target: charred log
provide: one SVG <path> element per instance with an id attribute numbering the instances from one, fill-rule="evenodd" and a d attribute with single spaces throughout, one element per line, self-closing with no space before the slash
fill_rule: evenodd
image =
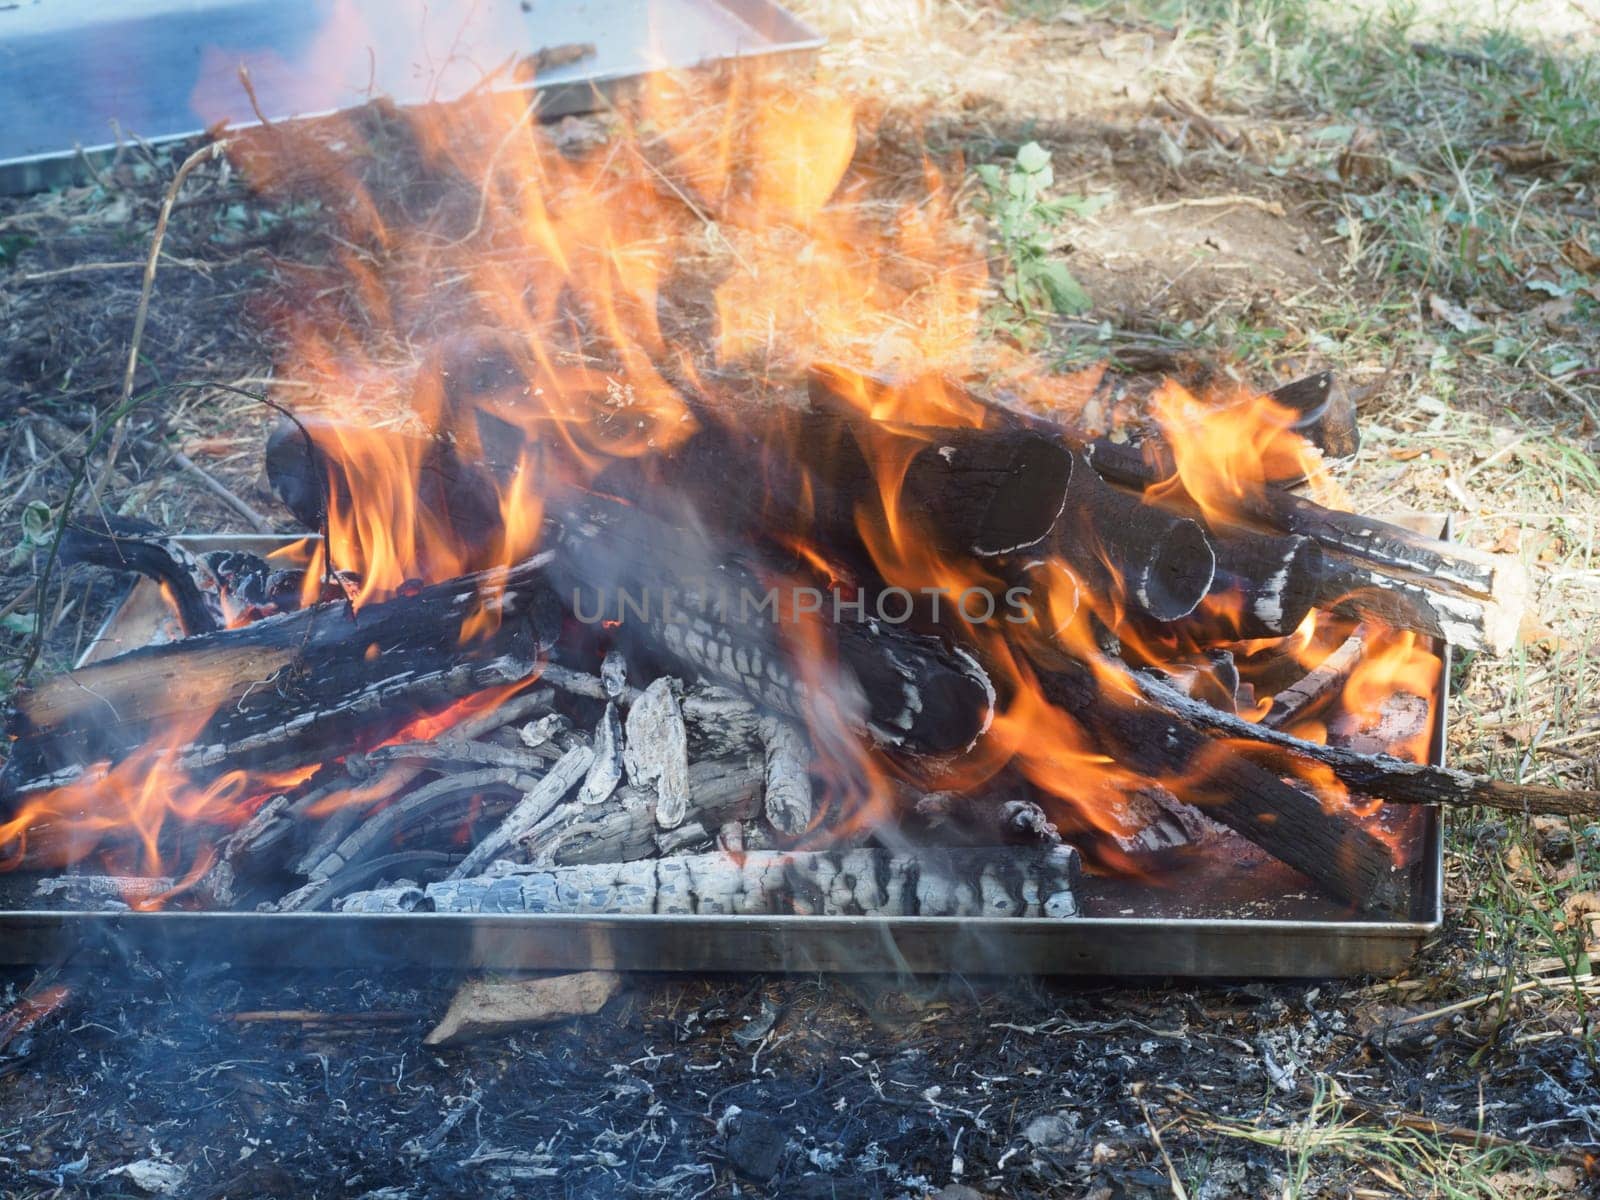
<path id="1" fill-rule="evenodd" d="M 1121 596 L 1128 607 L 1164 623 L 1190 615 L 1214 584 L 1216 559 L 1208 536 L 1198 523 L 1145 502 L 1138 495 L 1107 484 L 1089 469 L 1080 470 L 1068 500 L 1069 512 L 1050 547 L 1071 566 L 1091 595 L 1102 597 Z"/>
<path id="2" fill-rule="evenodd" d="M 814 628 L 827 645 L 814 659 L 820 672 L 837 662 L 836 690 L 863 698 L 867 727 L 880 744 L 918 754 L 941 754 L 967 749 L 989 727 L 995 696 L 984 671 L 971 657 L 936 638 L 891 623 L 836 617 L 825 598 L 809 611 L 816 623 L 806 622 L 795 601 L 803 592 L 784 589 L 782 580 L 804 578 L 799 562 L 758 561 L 719 541 L 693 537 L 635 507 L 599 496 L 568 494 L 551 502 L 556 574 L 580 621 L 616 623 L 616 634 L 635 658 L 731 687 L 762 706 L 802 719 L 817 684 L 804 678 L 781 637 Z"/>
<path id="3" fill-rule="evenodd" d="M 460 696 L 527 677 L 560 631 L 561 605 L 545 580 L 545 559 L 536 559 L 511 569 L 455 579 L 352 612 L 347 604 L 327 604 L 164 645 L 137 650 L 46 681 L 17 695 L 7 725 L 14 747 L 0 779 L 0 802 L 12 803 L 22 792 L 68 784 L 93 763 L 112 763 L 174 730 L 193 730 L 171 752 L 179 767 L 199 779 L 232 768 L 268 770 L 300 766 L 384 739 L 417 716 L 438 710 Z M 463 644 L 462 621 L 480 605 L 500 619 L 494 632 Z"/>
<path id="4" fill-rule="evenodd" d="M 215 631 L 223 626 L 219 582 L 207 563 L 149 523 L 119 518 L 101 518 L 87 513 L 68 524 L 61 536 L 59 554 L 63 564 L 88 564 L 112 570 L 133 572 L 151 579 L 163 586 L 175 609 L 180 627 L 185 636 Z"/>
<path id="5" fill-rule="evenodd" d="M 1314 882 L 1333 898 L 1375 914 L 1401 911 L 1410 891 L 1408 870 L 1396 866 L 1391 848 L 1352 819 L 1326 812 L 1318 799 L 1213 739 L 1193 722 L 1191 710 L 1211 707 L 1172 692 L 1185 706 L 1106 694 L 1086 666 L 1041 676 L 1047 696 L 1074 714 L 1084 728 L 1102 739 L 1108 754 L 1156 779 L 1186 779 L 1185 799 Z"/>

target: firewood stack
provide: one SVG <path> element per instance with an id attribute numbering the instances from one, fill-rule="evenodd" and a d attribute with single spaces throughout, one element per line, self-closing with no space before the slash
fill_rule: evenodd
<path id="1" fill-rule="evenodd" d="M 397 457 L 420 464 L 417 501 L 475 571 L 357 605 L 358 565 L 323 562 L 320 580 L 240 554 L 197 559 L 152 529 L 78 522 L 61 547 L 69 560 L 138 571 L 163 581 L 188 636 L 91 665 L 21 694 L 0 799 L 25 827 L 19 854 L 39 869 L 83 859 L 109 832 L 83 833 L 103 778 L 152 749 L 198 787 L 235 773 L 289 780 L 163 835 L 189 853 L 168 877 L 47 876 L 41 901 L 358 912 L 770 913 L 1062 917 L 1076 914 L 1080 851 L 1099 863 L 1231 829 L 1354 910 L 1404 912 L 1414 879 L 1403 808 L 1366 815 L 1322 801 L 1302 779 L 1334 776 L 1376 800 L 1594 813 L 1597 797 L 1502 783 L 1363 751 L 1425 741 L 1427 697 L 1395 707 L 1394 729 L 1340 709 L 1340 692 L 1375 630 L 1408 630 L 1471 650 L 1504 651 L 1520 620 L 1522 577 L 1504 560 L 1319 505 L 1276 485 L 1243 498 L 1225 523 L 1172 483 L 1172 451 L 1161 442 L 1084 441 L 1022 409 L 960 393 L 963 420 L 922 426 L 868 419 L 859 401 L 889 386 L 834 366 L 812 370 L 809 408 L 728 414 L 690 404 L 694 432 L 653 453 L 585 457 L 564 437 L 538 441 L 506 417 L 514 355 L 496 340 L 461 342 L 443 368 L 454 421 Z M 1095 750 L 1144 782 L 1126 791 L 1121 835 L 1095 828 L 1002 763 L 977 786 L 948 790 L 1026 685 L 1075 722 Z M 901 584 L 878 539 L 907 512 L 926 551 L 1009 594 L 1055 569 L 1076 584 L 1076 609 L 1030 625 L 1025 649 L 996 649 L 999 629 Z M 285 506 L 311 532 L 362 498 L 327 419 L 284 425 L 267 446 L 267 473 Z M 1280 390 L 1276 399 L 1302 413 L 1299 431 L 1334 455 L 1354 452 L 1354 419 L 1325 374 Z M 508 565 L 500 495 L 517 471 L 540 477 L 540 551 Z M 1308 667 L 1253 641 L 1292 635 L 1317 611 L 1326 647 Z M 897 464 L 896 512 L 881 485 L 886 460 Z M 1327 744 L 1293 736 L 1309 724 L 1332 727 Z"/>

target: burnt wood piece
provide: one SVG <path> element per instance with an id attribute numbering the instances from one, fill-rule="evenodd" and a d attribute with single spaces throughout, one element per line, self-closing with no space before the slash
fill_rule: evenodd
<path id="1" fill-rule="evenodd" d="M 85 514 L 68 523 L 61 536 L 59 554 L 63 564 L 87 564 L 117 571 L 131 571 L 162 584 L 176 611 L 179 625 L 185 637 L 214 631 L 223 627 L 219 581 L 206 561 L 146 522 Z"/>
<path id="2" fill-rule="evenodd" d="M 760 712 L 745 698 L 717 685 L 700 682 L 687 689 L 680 703 L 686 729 L 691 757 L 726 757 L 759 746 Z M 612 699 L 604 679 L 552 663 L 541 673 L 541 679 L 570 694 L 604 702 Z M 622 707 L 630 706 L 643 694 L 641 689 L 625 686 L 615 698 Z"/>
<path id="3" fill-rule="evenodd" d="M 656 814 L 662 829 L 672 829 L 684 820 L 689 800 L 689 763 L 685 722 L 670 678 L 660 676 L 650 684 L 629 708 L 623 757 L 629 781 L 634 787 L 654 787 L 657 797 Z"/>
<path id="4" fill-rule="evenodd" d="M 1339 694 L 1350 679 L 1363 657 L 1369 632 L 1359 626 L 1351 635 L 1301 678 L 1275 694 L 1270 707 L 1259 723 L 1269 728 L 1283 729 L 1316 712 L 1328 701 Z"/>
<path id="5" fill-rule="evenodd" d="M 1360 450 L 1360 436 L 1354 399 L 1333 371 L 1323 371 L 1281 385 L 1266 393 L 1269 398 L 1299 414 L 1290 429 L 1322 452 L 1325 458 L 1337 460 L 1351 458 Z"/>
<path id="6" fill-rule="evenodd" d="M 1034 800 L 1018 797 L 995 796 L 986 789 L 976 794 L 953 792 L 913 792 L 908 788 L 904 798 L 908 810 L 943 842 L 952 841 L 969 845 L 1023 845 L 1061 842 L 1061 836 L 1042 807 Z"/>
<path id="7" fill-rule="evenodd" d="M 1207 730 L 1226 737 L 1239 755 L 1259 754 L 1267 762 L 1293 761 L 1322 764 L 1354 791 L 1386 801 L 1410 804 L 1479 805 L 1513 813 L 1563 815 L 1592 820 L 1600 819 L 1600 793 L 1489 779 L 1455 769 L 1405 761 L 1388 756 L 1364 754 L 1336 746 L 1313 743 L 1195 702 L 1145 674 L 1130 674 L 1146 699 L 1192 729 Z"/>
<path id="8" fill-rule="evenodd" d="M 1250 639 L 1282 636 L 1293 632 L 1317 604 L 1316 581 L 1323 567 L 1323 553 L 1313 540 L 1296 535 L 1276 536 L 1234 527 L 1225 530 L 1211 527 L 1218 564 L 1211 594 L 1233 601 L 1229 608 L 1237 636 Z"/>
<path id="9" fill-rule="evenodd" d="M 938 541 L 950 522 L 963 529 L 948 500 L 941 506 L 930 492 L 938 486 L 955 486 L 955 467 L 963 457 L 1008 461 L 1016 472 L 1036 478 L 993 490 L 989 503 L 1013 512 L 1008 536 L 956 538 L 952 547 L 982 556 L 1021 555 L 1044 549 L 1063 557 L 1096 596 L 1125 595 L 1127 604 L 1161 621 L 1174 620 L 1192 613 L 1211 584 L 1215 562 L 1205 531 L 1195 522 L 1143 502 L 1139 496 L 1104 484 L 1056 430 L 1045 431 L 1020 422 L 946 427 L 906 427 L 875 424 L 859 407 L 886 393 L 888 384 L 842 367 L 814 363 L 808 374 L 812 411 L 793 418 L 804 435 L 792 443 L 805 468 L 804 478 L 780 481 L 797 498 L 819 495 L 812 532 L 827 550 L 847 546 L 854 540 L 858 509 L 885 525 L 878 474 L 905 456 L 906 437 L 929 448 L 916 455 L 900 492 L 899 515 L 918 521 L 918 532 Z M 943 464 L 948 470 L 915 476 L 916 465 Z M 781 439 L 767 450 L 768 461 L 785 453 Z"/>
<path id="10" fill-rule="evenodd" d="M 195 891 L 214 908 L 234 908 L 241 898 L 241 879 L 247 884 L 287 857 L 292 849 L 294 825 L 289 813 L 291 802 L 286 795 L 278 795 L 271 798 L 246 822 L 224 838 L 218 845 L 214 860 L 195 886 Z"/>
<path id="11" fill-rule="evenodd" d="M 1489 601 L 1519 612 L 1527 597 L 1526 573 L 1514 559 L 1443 541 L 1374 518 L 1328 509 L 1306 498 L 1273 486 L 1239 498 L 1240 516 L 1271 530 L 1308 537 L 1324 548 L 1388 573 L 1409 578 L 1432 590 Z M 1171 472 L 1147 448 L 1100 438 L 1088 445 L 1089 461 L 1100 475 L 1125 487 L 1145 489 L 1170 478 Z"/>
<path id="12" fill-rule="evenodd" d="M 1360 440 L 1353 399 L 1331 371 L 1325 371 L 1281 385 L 1263 395 L 1292 412 L 1295 417 L 1287 428 L 1329 459 L 1348 459 L 1359 451 Z M 1159 432 L 1150 432 L 1138 441 L 1140 450 L 1165 478 L 1175 473 L 1175 456 L 1165 436 Z M 1306 477 L 1302 474 L 1297 477 L 1274 476 L 1271 482 L 1280 487 L 1301 482 Z"/>
<path id="13" fill-rule="evenodd" d="M 737 858 L 718 851 L 631 862 L 520 869 L 430 884 L 413 908 L 440 912 L 740 915 L 1042 917 L 1073 917 L 1078 911 L 1074 890 L 1080 875 L 1079 859 L 1072 847 L 1056 845 L 992 850 L 920 848 L 906 853 L 874 848 L 807 853 L 756 851 Z M 368 911 L 358 896 L 349 903 Z"/>
<path id="14" fill-rule="evenodd" d="M 173 755 L 181 769 L 202 780 L 231 769 L 275 770 L 313 763 L 386 738 L 419 715 L 439 710 L 458 697 L 528 677 L 561 630 L 561 604 L 547 582 L 545 556 L 505 570 L 461 577 L 353 611 L 347 603 L 325 604 L 161 646 L 143 648 L 48 680 L 16 695 L 7 721 L 13 751 L 0 777 L 0 805 L 13 805 L 21 793 L 70 783 L 90 764 L 119 761 L 155 739 L 188 731 Z M 462 621 L 480 607 L 500 617 L 496 630 L 463 645 Z"/>
<path id="15" fill-rule="evenodd" d="M 754 558 L 715 538 L 694 536 L 629 504 L 593 494 L 570 492 L 548 498 L 555 577 L 579 621 L 616 623 L 615 635 L 633 660 L 651 660 L 677 674 L 688 673 L 737 690 L 760 705 L 801 719 L 815 714 L 807 698 L 821 690 L 831 699 L 854 693 L 865 699 L 864 723 L 879 744 L 913 754 L 939 755 L 967 750 L 988 729 L 996 698 L 986 673 L 971 656 L 937 638 L 885 621 L 863 621 L 850 613 L 836 614 L 824 596 L 812 627 L 795 610 L 798 593 L 784 581 L 799 576 L 801 563 Z M 784 640 L 804 630 L 815 629 L 833 650 L 809 656 L 807 667 L 830 677 L 807 679 Z"/>
<path id="16" fill-rule="evenodd" d="M 1208 534 L 1198 523 L 1145 502 L 1138 494 L 1107 484 L 1089 469 L 1079 471 L 1068 499 L 1068 511 L 1050 546 L 1068 564 L 1091 596 L 1104 599 L 1120 597 L 1126 607 L 1165 623 L 1191 615 L 1214 584 L 1216 559 Z"/>
<path id="17" fill-rule="evenodd" d="M 158 904 L 179 889 L 178 881 L 171 877 L 88 874 L 66 874 L 40 879 L 35 886 L 34 896 L 51 902 L 40 907 L 58 907 L 70 910 L 97 909 L 124 909 Z"/>
<path id="18" fill-rule="evenodd" d="M 508 848 L 518 860 L 559 864 L 621 862 L 653 857 L 660 851 L 661 828 L 657 815 L 658 798 L 654 787 L 621 787 L 603 808 L 586 808 L 573 800 L 554 810 Z M 748 755 L 699 761 L 689 767 L 689 797 L 684 823 L 708 830 L 747 819 L 755 812 L 763 778 L 759 759 Z"/>
<path id="19" fill-rule="evenodd" d="M 812 786 L 810 777 L 811 751 L 803 729 L 795 723 L 768 716 L 761 723 L 766 773 L 764 797 L 764 809 L 769 825 L 786 838 L 795 839 L 809 828 L 814 812 Z"/>
<path id="20" fill-rule="evenodd" d="M 272 489 L 290 512 L 309 530 L 322 530 L 327 522 L 329 501 L 335 512 L 350 513 L 355 505 L 351 462 L 371 464 L 362 487 L 373 487 L 373 479 L 415 480 L 414 515 L 428 530 L 416 539 L 419 573 L 425 578 L 454 573 L 462 561 L 471 569 L 487 569 L 500 564 L 504 533 L 498 478 L 517 465 L 466 457 L 449 436 L 426 437 L 394 430 L 377 430 L 318 417 L 306 417 L 297 423 L 282 419 L 269 435 L 265 453 L 266 472 Z M 447 549 L 448 567 L 428 562 L 430 546 Z M 361 569 L 362 563 L 334 563 L 341 570 Z M 305 444 L 309 432 L 315 448 Z"/>
<path id="21" fill-rule="evenodd" d="M 1523 606 L 1437 589 L 1428 581 L 1389 573 L 1360 560 L 1325 550 L 1322 568 L 1315 577 L 1315 605 L 1361 619 L 1370 619 L 1393 628 L 1412 630 L 1467 650 L 1485 650 L 1495 655 L 1505 654 L 1517 644 Z"/>
<path id="22" fill-rule="evenodd" d="M 586 805 L 596 805 L 608 801 L 622 780 L 624 772 L 624 744 L 622 724 L 615 701 L 609 700 L 592 737 L 593 759 L 580 786 L 579 801 Z"/>
<path id="23" fill-rule="evenodd" d="M 475 845 L 465 858 L 452 872 L 452 878 L 459 878 L 480 872 L 524 834 L 532 829 L 563 801 L 567 795 L 582 782 L 594 761 L 594 751 L 588 745 L 576 744 L 570 747 L 542 778 L 528 781 L 522 792 L 522 797 L 495 829 Z"/>
<path id="24" fill-rule="evenodd" d="M 1411 889 L 1412 865 L 1397 867 L 1391 848 L 1349 816 L 1326 812 L 1318 799 L 1211 737 L 1197 724 L 1190 710 L 1210 707 L 1164 688 L 1185 705 L 1162 703 L 1139 697 L 1107 694 L 1086 663 L 1039 676 L 1046 695 L 1101 740 L 1104 751 L 1155 779 L 1185 779 L 1183 799 L 1306 876 L 1334 899 L 1377 915 L 1405 912 Z M 1108 660 L 1102 670 L 1122 671 Z"/>

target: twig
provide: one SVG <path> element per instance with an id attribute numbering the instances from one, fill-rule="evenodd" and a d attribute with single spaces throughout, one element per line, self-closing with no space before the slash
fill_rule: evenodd
<path id="1" fill-rule="evenodd" d="M 217 1012 L 212 1019 L 240 1023 L 262 1023 L 279 1022 L 317 1024 L 403 1023 L 417 1019 L 418 1014 L 401 1010 L 376 1010 L 361 1012 L 321 1012 L 310 1010 L 254 1010 L 235 1012 Z"/>
<path id="2" fill-rule="evenodd" d="M 90 503 L 97 502 L 114 468 L 125 435 L 124 422 L 132 396 L 142 340 L 162 246 L 173 207 L 183 183 L 194 168 L 224 152 L 230 144 L 225 138 L 200 148 L 187 157 L 180 166 L 167 190 L 157 221 L 145 266 L 140 298 L 136 309 L 132 334 L 119 399 L 119 414 L 114 421 L 111 445 L 108 449 L 105 463 L 90 492 Z"/>
<path id="3" fill-rule="evenodd" d="M 174 464 L 194 477 L 199 483 L 242 517 L 260 534 L 274 534 L 274 528 L 266 518 L 182 452 L 174 452 L 171 459 Z"/>
<path id="4" fill-rule="evenodd" d="M 1160 1135 L 1152 1119 L 1148 1107 L 1142 1097 L 1135 1096 L 1151 1139 L 1167 1168 L 1171 1193 L 1175 1200 L 1189 1200 L 1188 1193 L 1176 1168 L 1161 1139 Z"/>
<path id="5" fill-rule="evenodd" d="M 80 263 L 49 270 L 21 275 L 18 279 L 18 283 L 35 284 L 78 274 L 146 268 L 148 263 L 135 260 Z M 205 260 L 162 255 L 162 262 L 180 268 L 204 271 L 210 270 L 219 264 Z"/>
<path id="6" fill-rule="evenodd" d="M 1239 205 L 1252 207 L 1281 218 L 1287 216 L 1283 206 L 1277 202 L 1243 194 L 1233 194 L 1227 196 L 1183 199 L 1167 203 L 1147 206 L 1134 210 L 1133 216 L 1145 216 L 1190 207 L 1227 207 Z"/>

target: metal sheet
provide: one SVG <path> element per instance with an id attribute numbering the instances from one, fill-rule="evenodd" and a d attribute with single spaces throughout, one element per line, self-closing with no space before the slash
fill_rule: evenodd
<path id="1" fill-rule="evenodd" d="M 191 137 L 223 120 L 236 127 L 256 124 L 256 116 L 237 72 L 247 66 L 262 112 L 271 120 L 328 113 L 384 94 L 403 104 L 455 99 L 481 83 L 487 73 L 547 48 L 592 44 L 593 54 L 540 72 L 541 111 L 552 116 L 594 107 L 599 90 L 659 68 L 688 68 L 715 60 L 810 51 L 822 43 L 818 34 L 770 0 L 148 0 L 134 5 L 98 0 L 50 0 L 0 8 L 0 194 L 31 191 L 73 180 L 82 168 L 79 151 L 104 157 L 133 135 L 155 143 Z"/>
<path id="2" fill-rule="evenodd" d="M 97 955 L 114 959 L 135 952 L 162 959 L 310 968 L 349 965 L 542 970 L 593 968 L 665 971 L 764 971 L 1032 973 L 1055 975 L 1326 977 L 1395 974 L 1439 927 L 1442 919 L 1442 837 L 1438 812 L 1418 809 L 1419 875 L 1406 919 L 1387 920 L 1358 916 L 1313 893 L 1291 870 L 1261 855 L 1242 863 L 1208 855 L 1174 859 L 1155 883 L 1129 879 L 1086 879 L 1081 900 L 1085 915 L 1071 919 L 1015 919 L 541 915 L 110 912 L 5 910 L 28 893 L 25 875 L 0 876 L 0 965 L 18 965 Z M 132 599 L 109 618 L 85 660 L 147 640 L 160 622 L 155 610 Z M 195 551 L 229 548 L 265 553 L 295 539 L 241 535 L 187 539 Z M 1430 758 L 1443 763 L 1449 654 L 1445 647 Z"/>

